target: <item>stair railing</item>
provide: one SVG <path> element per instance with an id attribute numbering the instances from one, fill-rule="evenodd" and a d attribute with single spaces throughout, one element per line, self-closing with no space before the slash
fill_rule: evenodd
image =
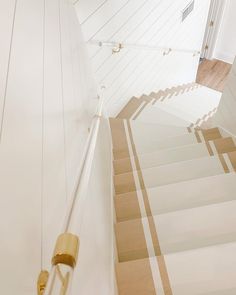
<path id="1" fill-rule="evenodd" d="M 99 102 L 97 111 L 92 121 L 82 158 L 80 167 L 77 175 L 75 184 L 71 196 L 71 201 L 68 207 L 61 233 L 57 239 L 51 263 L 52 263 L 52 267 L 50 273 L 45 270 L 42 270 L 38 278 L 38 282 L 37 287 L 38 291 L 38 295 L 67 295 L 70 291 L 73 273 L 76 264 L 79 251 L 79 238 L 78 233 L 81 229 L 83 212 L 91 171 L 96 145 L 103 109 L 103 93 L 99 97 Z"/>
<path id="2" fill-rule="evenodd" d="M 92 40 L 87 43 L 89 44 L 98 46 L 102 48 L 103 47 L 109 47 L 113 50 L 112 51 L 113 54 L 118 53 L 124 48 L 141 49 L 146 50 L 159 51 L 163 52 L 163 55 L 167 55 L 171 53 L 172 52 L 179 52 L 193 54 L 193 56 L 200 55 L 201 52 L 198 50 L 183 49 L 166 47 L 155 46 L 151 46 L 138 44 L 125 43 L 119 42 L 111 42 L 95 40 Z"/>

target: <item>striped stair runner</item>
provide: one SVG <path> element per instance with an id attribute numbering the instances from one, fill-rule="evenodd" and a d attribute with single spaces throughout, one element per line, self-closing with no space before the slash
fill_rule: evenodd
<path id="1" fill-rule="evenodd" d="M 236 294 L 236 193 L 236 146 L 234 138 L 227 136 L 217 127 L 206 129 L 197 128 L 186 119 L 186 124 L 179 124 L 181 119 L 167 111 L 162 113 L 151 100 L 145 96 L 140 99 L 134 97 L 115 118 L 110 118 L 110 124 L 113 146 L 114 193 L 115 215 L 115 231 L 117 256 L 116 271 L 118 294 L 123 295 L 231 295 Z M 134 118 L 129 106 L 133 105 L 137 106 L 139 99 L 146 108 L 152 108 L 157 117 L 161 115 L 166 118 L 162 120 L 143 120 L 141 116 Z M 157 93 L 152 93 L 149 97 L 163 97 L 172 99 L 181 93 L 181 87 L 177 87 Z M 196 85 L 186 85 L 186 89 L 193 92 L 197 89 Z"/>

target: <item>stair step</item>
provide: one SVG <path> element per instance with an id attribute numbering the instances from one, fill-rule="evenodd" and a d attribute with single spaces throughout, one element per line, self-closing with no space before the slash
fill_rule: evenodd
<path id="1" fill-rule="evenodd" d="M 172 126 L 178 126 L 182 127 L 186 126 L 187 127 L 193 122 L 185 120 L 168 112 L 167 111 L 157 107 L 154 107 L 151 105 L 146 107 L 143 110 L 136 119 L 137 120 L 141 122 L 143 122 L 155 124 L 164 124 Z"/>
<path id="2" fill-rule="evenodd" d="M 167 108 L 169 107 L 173 107 L 182 111 L 186 112 L 190 115 L 200 118 L 218 106 L 222 95 L 223 94 L 219 92 L 204 86 L 200 88 L 195 90 L 194 92 L 190 93 L 187 92 L 171 98 L 172 99 L 165 99 L 162 104 L 165 104 Z"/>
<path id="3" fill-rule="evenodd" d="M 114 158 L 119 158 L 128 157 L 129 155 L 128 149 L 127 136 L 130 137 L 129 132 L 132 134 L 133 142 L 138 148 L 139 144 L 143 142 L 150 142 L 150 139 L 155 140 L 162 140 L 169 137 L 174 136 L 178 136 L 189 132 L 187 128 L 183 127 L 168 126 L 157 124 L 148 124 L 142 123 L 135 121 L 126 121 L 128 120 L 110 118 L 110 123 L 114 155 Z M 220 135 L 219 131 L 216 132 Z"/>
<path id="4" fill-rule="evenodd" d="M 164 214 L 175 211 L 198 207 L 223 202 L 231 201 L 236 199 L 235 191 L 236 191 L 236 173 L 230 173 L 228 174 L 224 174 L 182 182 L 146 189 L 147 196 L 150 206 L 152 215 Z M 117 222 L 127 221 L 133 219 L 141 218 L 141 212 L 139 202 L 139 195 L 145 192 L 139 191 L 130 192 L 130 193 L 115 195 L 115 207 Z"/>
<path id="5" fill-rule="evenodd" d="M 184 181 L 227 173 L 232 172 L 236 169 L 236 152 L 233 152 L 222 155 L 209 157 L 205 157 L 197 159 L 160 166 L 131 172 L 117 175 L 114 176 L 115 194 L 121 194 L 134 191 L 138 189 L 137 184 L 137 179 L 141 185 L 141 189 L 159 186 Z"/>
<path id="6" fill-rule="evenodd" d="M 118 115 L 110 120 L 113 147 L 114 187 L 115 195 L 114 199 L 116 215 L 115 231 L 117 250 L 116 276 L 119 295 L 223 295 L 236 295 L 236 282 L 235 278 L 236 268 L 236 194 L 236 147 L 235 140 L 216 128 L 205 129 L 193 128 L 202 123 L 208 113 L 218 106 L 221 94 L 203 87 L 192 84 L 184 87 L 175 87 L 140 97 L 133 97 Z"/>
<path id="7" fill-rule="evenodd" d="M 138 161 L 141 169 L 151 168 L 152 167 L 164 165 L 176 162 L 185 161 L 198 158 L 205 157 L 210 155 L 231 152 L 236 151 L 236 147 L 233 139 L 229 137 L 230 138 L 222 138 L 208 143 L 208 145 L 205 143 L 200 143 L 192 145 L 183 146 L 175 148 L 158 151 L 152 153 L 148 153 L 134 157 L 130 157 L 117 160 L 113 161 L 114 172 L 116 175 L 133 171 L 132 161 Z"/>
<path id="8" fill-rule="evenodd" d="M 162 100 L 164 98 L 175 96 L 190 90 L 191 89 L 197 89 L 198 87 L 196 83 L 188 83 L 190 84 L 186 84 L 175 87 L 173 87 L 169 89 L 161 90 L 157 93 L 151 93 L 151 95 L 143 95 L 139 98 L 135 97 L 132 97 L 129 101 L 122 109 L 117 116 L 117 118 L 127 119 L 131 119 L 136 117 L 136 116 L 149 102 L 153 101 L 153 98 L 160 99 Z"/>
<path id="9" fill-rule="evenodd" d="M 125 119 L 130 119 L 133 115 L 142 105 L 144 103 L 143 100 L 140 99 L 140 100 L 135 97 L 134 97 L 130 99 L 130 100 L 122 110 L 117 116 L 116 118 Z"/>
<path id="10" fill-rule="evenodd" d="M 184 135 L 186 137 L 187 132 L 192 139 L 195 135 L 197 142 L 213 140 L 221 137 L 221 134 L 218 128 L 213 128 L 206 130 L 201 130 L 195 131 L 194 135 L 190 133 L 188 128 L 183 127 L 169 126 L 157 124 L 148 124 L 142 123 L 135 121 L 130 121 L 118 119 L 110 118 L 110 122 L 112 138 L 114 155 L 114 159 L 129 157 L 128 144 L 127 139 L 132 137 L 133 145 L 135 145 L 137 153 L 138 152 L 143 149 L 151 147 L 153 142 L 160 142 L 167 141 L 163 146 L 167 146 L 171 144 L 176 138 L 176 137 Z M 180 140 L 176 141 L 179 145 Z M 172 141 L 171 137 L 175 137 Z"/>
<path id="11" fill-rule="evenodd" d="M 214 136 L 211 134 L 205 138 L 204 139 L 204 134 L 210 130 L 213 130 L 211 129 L 205 130 L 198 130 L 196 135 L 196 132 L 187 133 L 179 136 L 163 138 L 162 140 L 153 140 L 151 139 L 137 142 L 137 140 L 136 139 L 135 149 L 138 155 L 146 154 L 154 152 L 160 150 L 175 148 L 183 146 L 195 144 L 199 143 L 199 139 L 203 141 L 209 141 L 213 140 L 217 138 L 217 136 L 222 137 L 218 129 L 214 128 L 212 129 L 215 130 L 216 130 L 215 134 L 213 133 Z M 127 156 L 123 156 L 124 149 L 120 148 L 122 149 L 114 149 L 114 153 L 117 155 L 117 159 L 127 158 Z"/>
<path id="12" fill-rule="evenodd" d="M 189 83 L 174 87 L 165 89 L 166 90 L 161 90 L 157 92 L 151 92 L 149 96 L 158 99 L 156 100 L 160 100 L 176 96 L 187 91 L 193 90 L 198 88 L 202 86 L 194 82 L 191 83 Z"/>
<path id="13" fill-rule="evenodd" d="M 170 114 L 189 122 L 195 123 L 199 118 L 197 115 L 189 113 L 183 110 L 182 108 L 178 108 L 178 106 L 174 105 L 170 105 L 163 102 L 157 101 L 152 107 L 161 109 L 161 110 L 165 111 Z"/>
<path id="14" fill-rule="evenodd" d="M 164 256 L 160 260 L 155 257 L 125 262 L 121 263 L 117 263 L 116 268 L 119 295 L 151 295 L 160 294 L 189 295 L 232 295 L 236 294 L 236 282 L 235 278 L 236 268 L 236 243 L 229 243 L 183 252 L 173 254 Z M 167 289 L 170 289 L 169 294 Z"/>
<path id="15" fill-rule="evenodd" d="M 168 137 L 164 139 L 160 140 L 154 140 L 150 139 L 149 141 L 142 141 L 138 144 L 136 144 L 136 150 L 137 154 L 141 154 L 150 153 L 159 150 L 167 149 L 181 146 L 194 144 L 198 143 L 195 133 L 187 133 L 182 135 L 173 137 Z M 114 153 L 118 155 L 120 152 L 120 156 L 117 158 L 120 159 L 124 158 L 122 155 L 124 150 L 122 149 L 116 149 L 118 150 L 114 150 Z"/>
<path id="16" fill-rule="evenodd" d="M 232 242 L 236 242 L 236 200 L 228 202 L 215 204 L 194 208 L 148 217 L 117 223 L 115 227 L 117 246 L 118 257 L 121 262 L 146 258 L 155 255 L 158 251 L 163 255 L 195 249 L 219 244 L 223 244 Z M 149 239 L 148 234 L 152 237 L 157 236 L 157 238 Z M 155 252 L 151 249 L 156 249 Z"/>
<path id="17" fill-rule="evenodd" d="M 189 133 L 189 129 L 185 127 L 173 126 L 161 124 L 148 124 L 143 122 L 135 121 L 130 121 L 130 124 L 132 135 L 133 136 L 135 145 L 137 145 L 141 144 L 146 141 L 147 142 L 158 141 L 167 139 L 167 138 L 179 136 Z"/>

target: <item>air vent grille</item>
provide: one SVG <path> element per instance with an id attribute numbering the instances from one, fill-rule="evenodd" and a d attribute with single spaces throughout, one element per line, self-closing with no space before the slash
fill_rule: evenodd
<path id="1" fill-rule="evenodd" d="M 182 12 L 182 22 L 185 20 L 194 9 L 195 0 L 194 2 L 194 0 L 190 2 L 185 8 Z"/>

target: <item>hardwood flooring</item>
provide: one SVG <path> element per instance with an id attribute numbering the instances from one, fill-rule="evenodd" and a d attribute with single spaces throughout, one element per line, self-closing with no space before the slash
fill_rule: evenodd
<path id="1" fill-rule="evenodd" d="M 215 60 L 204 60 L 199 66 L 197 77 L 197 81 L 196 82 L 200 84 L 208 87 L 218 91 L 223 92 L 228 75 L 231 69 L 232 65 L 222 61 L 214 59 Z"/>

